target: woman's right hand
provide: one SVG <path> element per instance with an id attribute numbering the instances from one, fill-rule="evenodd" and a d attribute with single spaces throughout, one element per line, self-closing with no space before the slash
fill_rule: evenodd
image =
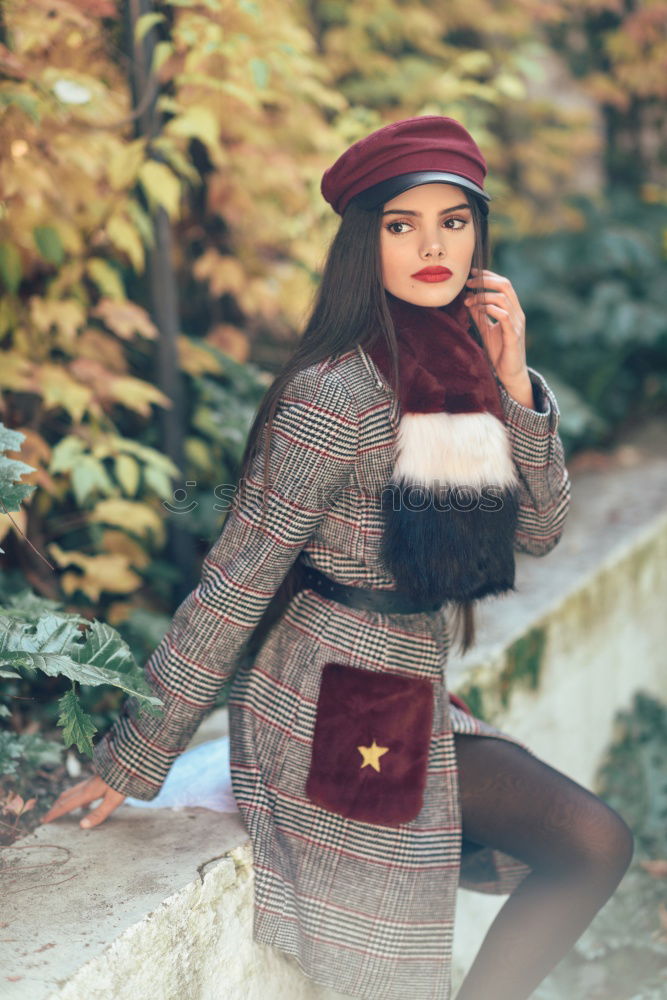
<path id="1" fill-rule="evenodd" d="M 102 823 L 124 800 L 126 796 L 116 791 L 106 784 L 101 777 L 95 775 L 62 792 L 48 811 L 41 819 L 41 823 L 46 823 L 98 799 L 102 798 L 102 802 L 79 822 L 80 827 L 87 828 L 94 827 Z"/>

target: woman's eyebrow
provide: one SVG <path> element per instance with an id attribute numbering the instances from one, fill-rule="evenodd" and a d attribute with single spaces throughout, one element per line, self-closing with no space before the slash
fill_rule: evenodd
<path id="1" fill-rule="evenodd" d="M 420 216 L 423 214 L 417 211 L 409 210 L 394 209 L 383 212 L 383 216 L 389 214 L 397 214 L 413 216 Z M 466 208 L 470 208 L 469 203 L 462 203 L 441 211 L 437 214 L 443 215 Z"/>

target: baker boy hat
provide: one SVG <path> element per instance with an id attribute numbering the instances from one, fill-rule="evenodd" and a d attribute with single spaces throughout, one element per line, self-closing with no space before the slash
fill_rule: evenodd
<path id="1" fill-rule="evenodd" d="M 468 131 L 455 119 L 443 116 L 420 116 L 391 123 L 362 138 L 349 147 L 323 175 L 321 185 L 322 196 L 341 216 L 352 199 L 366 209 L 374 209 L 406 190 L 422 184 L 437 182 L 455 184 L 475 192 L 488 202 L 491 197 L 482 189 L 488 167 L 481 151 Z"/>

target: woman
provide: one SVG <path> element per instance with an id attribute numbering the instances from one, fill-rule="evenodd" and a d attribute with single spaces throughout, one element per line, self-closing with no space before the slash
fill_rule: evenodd
<path id="1" fill-rule="evenodd" d="M 140 717 L 132 698 L 95 752 L 96 776 L 62 794 L 44 821 L 103 797 L 81 826 L 97 826 L 129 795 L 151 800 L 226 679 L 234 675 L 229 697 L 232 788 L 253 844 L 255 879 L 254 938 L 286 952 L 315 981 L 366 1000 L 450 998 L 451 949 L 457 885 L 492 893 L 509 893 L 457 995 L 457 1000 L 519 1000 L 528 996 L 573 944 L 615 888 L 630 863 L 634 839 L 621 817 L 593 794 L 538 758 L 522 742 L 477 718 L 446 690 L 446 668 L 456 611 L 466 649 L 473 640 L 472 607 L 476 599 L 513 590 L 515 549 L 543 557 L 559 542 L 569 504 L 570 486 L 558 433 L 559 407 L 544 379 L 526 364 L 524 316 L 510 281 L 488 269 L 486 163 L 470 134 L 452 118 L 427 116 L 391 124 L 350 147 L 324 175 L 322 191 L 343 220 L 329 253 L 313 314 L 295 355 L 267 393 L 249 436 L 240 485 L 221 534 L 205 559 L 200 583 L 176 611 L 171 627 L 147 663 L 146 676 L 165 705 L 164 718 Z"/>

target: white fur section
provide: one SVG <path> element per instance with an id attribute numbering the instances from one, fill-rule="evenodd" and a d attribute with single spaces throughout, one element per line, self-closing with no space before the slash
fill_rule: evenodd
<path id="1" fill-rule="evenodd" d="M 477 488 L 492 484 L 504 488 L 517 485 L 518 481 L 512 458 L 509 437 L 503 423 L 491 413 L 463 413 L 455 414 L 441 413 L 404 414 L 400 421 L 397 439 L 397 458 L 392 477 L 394 481 L 405 480 L 411 484 L 422 486 L 466 486 Z"/>

